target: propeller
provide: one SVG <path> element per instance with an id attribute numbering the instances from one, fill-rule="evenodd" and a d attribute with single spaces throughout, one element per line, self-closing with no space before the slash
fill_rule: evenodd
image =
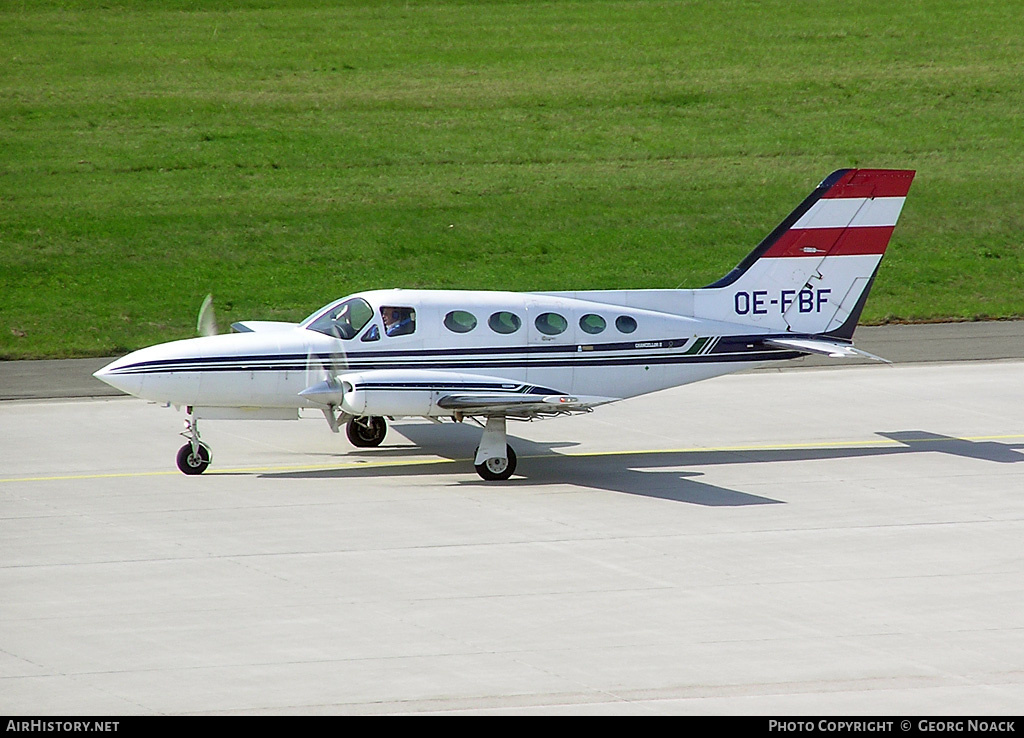
<path id="1" fill-rule="evenodd" d="M 339 433 L 339 425 L 344 414 L 338 415 L 336 410 L 344 401 L 344 383 L 338 378 L 349 368 L 340 336 L 335 335 L 335 348 L 326 356 L 311 351 L 307 354 L 306 369 L 306 389 L 300 392 L 300 396 L 324 406 L 322 411 L 333 433 Z"/>
<path id="2" fill-rule="evenodd" d="M 210 336 L 218 334 L 212 294 L 208 294 L 203 301 L 198 315 L 197 324 L 197 331 L 200 336 Z"/>

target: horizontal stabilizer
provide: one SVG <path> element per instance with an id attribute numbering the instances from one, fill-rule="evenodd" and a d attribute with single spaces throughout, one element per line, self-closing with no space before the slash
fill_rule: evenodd
<path id="1" fill-rule="evenodd" d="M 792 349 L 806 353 L 820 354 L 835 358 L 849 358 L 862 357 L 885 363 L 893 363 L 888 360 L 865 351 L 858 349 L 847 343 L 813 338 L 773 338 L 764 340 L 764 343 L 781 348 Z"/>

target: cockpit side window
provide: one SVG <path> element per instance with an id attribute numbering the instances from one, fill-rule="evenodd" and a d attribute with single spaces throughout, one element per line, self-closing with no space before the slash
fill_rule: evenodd
<path id="1" fill-rule="evenodd" d="M 392 337 L 413 334 L 416 328 L 416 317 L 415 310 L 410 307 L 404 307 L 384 306 L 380 308 L 381 315 L 384 325 L 384 331 L 387 336 Z"/>
<path id="2" fill-rule="evenodd" d="M 362 298 L 351 298 L 338 305 L 334 306 L 310 324 L 308 328 L 328 335 L 347 340 L 355 337 L 370 320 L 373 316 L 373 311 L 369 304 Z"/>

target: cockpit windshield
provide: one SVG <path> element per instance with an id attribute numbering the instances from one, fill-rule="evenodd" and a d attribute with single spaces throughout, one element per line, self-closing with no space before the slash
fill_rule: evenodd
<path id="1" fill-rule="evenodd" d="M 374 312 L 368 303 L 362 298 L 351 298 L 339 304 L 333 306 L 310 323 L 307 328 L 332 336 L 346 340 L 355 337 L 364 326 L 373 318 Z"/>

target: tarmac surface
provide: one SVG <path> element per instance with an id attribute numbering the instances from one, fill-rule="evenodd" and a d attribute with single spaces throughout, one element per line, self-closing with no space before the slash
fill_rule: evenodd
<path id="1" fill-rule="evenodd" d="M 202 429 L 215 463 L 203 477 L 185 477 L 173 467 L 184 415 L 131 398 L 23 399 L 0 404 L 0 714 L 17 715 L 252 714 L 535 714 L 1018 715 L 1024 699 L 1024 323 L 901 327 L 858 331 L 858 346 L 891 359 L 916 351 L 911 363 L 763 371 L 725 377 L 611 405 L 587 416 L 510 425 L 510 440 L 520 457 L 518 474 L 506 483 L 484 483 L 470 462 L 480 431 L 469 425 L 396 422 L 380 449 L 354 450 L 318 416 L 294 422 L 207 421 Z M 41 392 L 11 378 L 27 365 L 0 367 L 2 393 L 25 398 Z M 62 375 L 69 392 L 89 381 L 66 379 L 69 365 L 24 372 L 47 388 Z"/>

